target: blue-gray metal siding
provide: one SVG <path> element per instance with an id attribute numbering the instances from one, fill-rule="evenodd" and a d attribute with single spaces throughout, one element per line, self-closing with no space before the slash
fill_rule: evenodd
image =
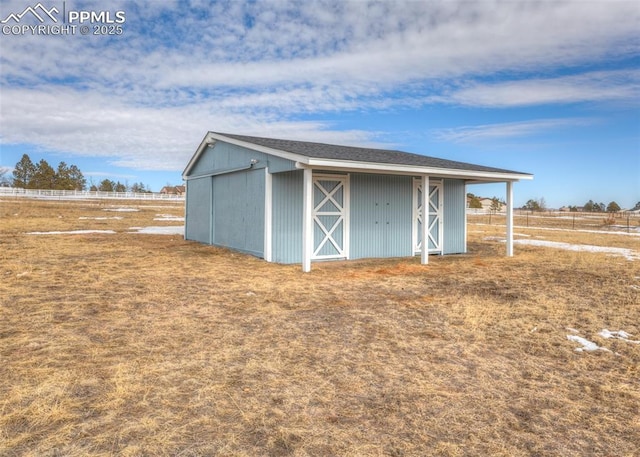
<path id="1" fill-rule="evenodd" d="M 350 258 L 354 259 L 372 257 L 396 257 L 413 255 L 412 248 L 412 206 L 413 178 L 409 176 L 399 176 L 359 174 L 352 174 L 350 178 Z"/>
<path id="2" fill-rule="evenodd" d="M 187 193 L 185 231 L 185 238 L 196 241 L 228 247 L 260 256 L 264 256 L 264 221 L 265 169 L 268 165 L 271 173 L 295 169 L 295 162 L 219 141 L 213 147 L 209 147 L 203 151 L 187 177 Z M 254 161 L 253 168 L 229 173 L 224 172 L 248 166 Z M 197 177 L 214 173 L 213 177 L 209 176 Z"/>
<path id="3" fill-rule="evenodd" d="M 465 209 L 466 203 L 465 188 L 465 184 L 463 180 L 459 180 L 445 179 L 443 185 L 443 222 L 444 226 L 443 245 L 443 254 L 464 253 L 465 247 Z"/>
<path id="4" fill-rule="evenodd" d="M 215 176 L 213 178 L 213 244 L 232 248 L 262 257 L 264 252 L 264 194 L 265 188 L 264 169 L 252 169 L 243 171 Z"/>
<path id="5" fill-rule="evenodd" d="M 211 177 L 187 180 L 187 192 L 185 226 L 185 239 L 207 243 L 211 243 L 211 233 L 210 229 L 211 219 Z"/>
<path id="6" fill-rule="evenodd" d="M 257 160 L 260 167 L 269 166 L 271 173 L 287 170 L 295 169 L 295 162 L 248 149 L 243 147 L 219 141 L 215 143 L 214 147 L 208 147 L 202 154 L 190 172 L 190 176 L 197 176 L 215 171 L 235 168 L 245 166 L 251 163 L 251 160 Z"/>
<path id="7" fill-rule="evenodd" d="M 247 166 L 254 160 L 258 160 L 253 169 L 187 180 L 187 193 L 185 239 L 226 246 L 260 256 L 264 255 L 264 167 L 268 166 L 272 176 L 273 191 L 272 216 L 272 260 L 281 263 L 300 263 L 302 258 L 302 170 L 296 170 L 294 162 L 223 142 L 216 142 L 215 147 L 205 150 L 191 171 L 191 177 Z M 413 177 L 354 173 L 350 175 L 350 258 L 385 257 L 413 256 L 412 235 Z M 464 181 L 445 179 L 443 187 L 443 221 L 444 225 L 443 254 L 464 253 L 465 209 Z M 333 248 L 327 245 L 320 254 L 331 254 Z"/>
<path id="8" fill-rule="evenodd" d="M 300 263 L 302 259 L 303 179 L 303 174 L 302 170 L 273 174 L 272 180 L 272 257 L 274 262 L 283 263 Z"/>

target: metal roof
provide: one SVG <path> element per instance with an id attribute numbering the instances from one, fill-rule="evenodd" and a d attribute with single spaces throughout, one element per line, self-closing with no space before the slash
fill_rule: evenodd
<path id="1" fill-rule="evenodd" d="M 266 147 L 301 155 L 306 157 L 360 162 L 393 164 L 459 170 L 495 172 L 527 175 L 527 174 L 509 170 L 461 162 L 394 150 L 367 148 L 337 145 L 303 141 L 266 138 L 214 132 L 224 136 Z"/>
<path id="2" fill-rule="evenodd" d="M 258 137 L 218 132 L 208 132 L 197 151 L 183 172 L 183 178 L 187 177 L 192 167 L 197 161 L 208 145 L 216 141 L 225 141 L 297 161 L 302 166 L 311 166 L 315 168 L 337 169 L 370 170 L 378 172 L 421 173 L 436 173 L 445 176 L 455 176 L 489 182 L 496 179 L 499 181 L 508 180 L 533 179 L 531 174 L 504 169 L 456 161 L 395 150 L 368 148 L 303 141 Z"/>

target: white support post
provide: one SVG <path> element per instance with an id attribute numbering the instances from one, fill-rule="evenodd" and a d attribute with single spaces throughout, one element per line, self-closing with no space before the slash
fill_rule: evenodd
<path id="1" fill-rule="evenodd" d="M 345 217 L 344 218 L 344 233 L 343 248 L 345 255 L 345 259 L 350 259 L 350 192 L 350 174 L 347 174 L 343 191 L 343 205 Z"/>
<path id="2" fill-rule="evenodd" d="M 429 183 L 429 175 L 422 175 L 422 197 L 421 201 L 422 213 L 421 238 L 421 264 L 428 264 L 429 246 L 429 196 L 430 192 Z"/>
<path id="3" fill-rule="evenodd" d="M 465 181 L 464 187 L 463 200 L 462 204 L 464 209 L 464 230 L 463 228 L 464 236 L 464 251 L 465 255 L 468 251 L 468 230 L 467 207 L 467 185 Z"/>
<path id="4" fill-rule="evenodd" d="M 506 211 L 506 255 L 509 257 L 513 256 L 513 182 L 507 180 L 506 185 L 506 202 L 507 206 Z"/>
<path id="5" fill-rule="evenodd" d="M 312 216 L 313 204 L 313 190 L 312 169 L 305 168 L 303 172 L 303 217 L 302 236 L 303 240 L 302 247 L 302 272 L 310 272 L 311 268 L 311 259 L 313 251 L 313 220 Z"/>
<path id="6" fill-rule="evenodd" d="M 208 209 L 210 210 L 209 217 L 209 244 L 213 245 L 216 239 L 215 236 L 215 196 L 213 191 L 214 185 L 214 177 L 212 176 L 208 178 L 209 184 L 209 200 L 211 207 Z"/>
<path id="7" fill-rule="evenodd" d="M 264 249 L 263 256 L 266 261 L 271 262 L 272 260 L 272 176 L 267 166 L 265 168 L 265 204 L 264 208 L 265 212 L 264 217 Z"/>

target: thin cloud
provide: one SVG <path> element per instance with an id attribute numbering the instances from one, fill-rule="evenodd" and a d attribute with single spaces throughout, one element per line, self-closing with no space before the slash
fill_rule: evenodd
<path id="1" fill-rule="evenodd" d="M 490 124 L 475 126 L 465 126 L 448 129 L 441 129 L 432 131 L 432 136 L 439 141 L 455 143 L 474 143 L 521 137 L 527 137 L 536 135 L 547 131 L 571 127 L 578 127 L 593 124 L 594 120 L 579 118 L 560 118 L 556 119 L 545 119 L 517 122 Z"/>
<path id="2" fill-rule="evenodd" d="M 545 104 L 561 104 L 587 102 L 618 101 L 626 101 L 637 104 L 640 97 L 640 70 L 618 70 L 616 71 L 603 71 L 552 78 L 509 81 L 491 84 L 473 84 L 468 87 L 444 95 L 431 97 L 430 102 L 443 102 L 468 106 L 502 108 L 506 107 L 531 106 Z"/>

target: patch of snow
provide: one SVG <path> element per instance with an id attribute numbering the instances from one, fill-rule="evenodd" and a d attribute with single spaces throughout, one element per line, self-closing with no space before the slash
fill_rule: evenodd
<path id="1" fill-rule="evenodd" d="M 169 214 L 156 214 L 156 217 L 152 220 L 157 221 L 175 221 L 184 222 L 184 217 L 180 216 L 177 216 Z"/>
<path id="2" fill-rule="evenodd" d="M 622 230 L 629 230 L 637 232 L 640 232 L 640 226 L 633 227 L 625 225 L 611 225 L 608 227 L 613 228 L 614 228 Z"/>
<path id="3" fill-rule="evenodd" d="M 553 228 L 543 227 L 532 227 L 514 226 L 520 228 L 528 228 L 538 230 L 556 231 L 573 232 L 589 233 L 600 234 L 612 235 L 635 236 L 640 236 L 640 232 L 637 231 L 635 227 L 631 227 L 632 232 L 633 231 L 637 233 L 632 233 L 620 231 L 604 230 L 598 230 L 576 229 L 578 230 L 570 229 Z M 622 227 L 621 225 L 621 230 L 623 227 L 626 231 L 626 226 Z"/>
<path id="4" fill-rule="evenodd" d="M 121 220 L 124 218 L 120 216 L 115 216 L 113 217 L 79 217 L 79 220 Z"/>
<path id="5" fill-rule="evenodd" d="M 125 207 L 121 207 L 119 208 L 111 208 L 103 209 L 103 211 L 118 212 L 137 212 L 140 210 L 136 208 Z"/>
<path id="6" fill-rule="evenodd" d="M 574 229 L 553 228 L 547 227 L 530 227 L 524 226 L 514 225 L 514 228 L 535 230 L 556 231 L 567 232 L 588 233 L 610 235 L 635 236 L 640 236 L 640 227 L 630 227 L 631 233 L 624 231 L 602 230 Z M 471 225 L 478 226 L 487 226 L 490 224 L 478 223 L 474 223 Z M 621 230 L 625 230 L 628 228 L 625 226 L 612 226 L 615 227 L 620 227 Z"/>
<path id="7" fill-rule="evenodd" d="M 60 231 L 38 232 L 27 232 L 26 235 L 51 235 L 74 234 L 115 234 L 116 232 L 112 230 L 74 230 L 70 231 Z"/>
<path id="8" fill-rule="evenodd" d="M 569 327 L 566 327 L 566 331 L 567 330 L 573 333 L 579 333 L 579 331 L 577 329 Z"/>
<path id="9" fill-rule="evenodd" d="M 132 233 L 146 234 L 167 235 L 184 235 L 184 226 L 150 226 L 148 227 L 130 227 L 130 230 L 137 230 L 134 232 L 129 232 Z"/>
<path id="10" fill-rule="evenodd" d="M 632 335 L 622 330 L 616 331 L 609 331 L 608 329 L 604 329 L 598 334 L 603 338 L 607 339 L 612 338 L 619 339 L 631 343 L 636 344 L 640 344 L 640 341 L 634 340 L 629 339 Z"/>
<path id="11" fill-rule="evenodd" d="M 563 242 L 559 242 L 539 240 L 514 240 L 514 244 L 526 245 L 542 247 L 548 247 L 572 251 L 603 253 L 625 257 L 629 261 L 640 260 L 640 253 L 631 249 L 625 248 L 610 247 L 604 246 L 584 245 L 572 244 Z M 506 242 L 504 238 L 491 236 L 493 237 L 485 237 L 484 240 L 491 241 L 497 241 Z"/>
<path id="12" fill-rule="evenodd" d="M 589 219 L 584 217 L 564 216 L 554 216 L 552 217 L 555 221 L 555 219 L 564 220 L 580 220 Z M 542 216 L 528 215 L 529 218 L 549 218 L 545 216 Z"/>
<path id="13" fill-rule="evenodd" d="M 580 352 L 586 351 L 589 352 L 601 350 L 608 352 L 612 352 L 608 349 L 597 345 L 597 344 L 577 335 L 567 335 L 567 339 L 578 343 L 582 345 L 582 347 L 576 348 L 575 347 L 575 351 Z"/>
<path id="14" fill-rule="evenodd" d="M 602 246 L 586 245 L 580 245 L 561 242 L 557 242 L 538 240 L 514 240 L 514 243 L 526 245 L 549 247 L 572 251 L 585 252 L 605 253 L 624 257 L 628 260 L 640 260 L 640 253 L 628 248 L 622 248 Z"/>

